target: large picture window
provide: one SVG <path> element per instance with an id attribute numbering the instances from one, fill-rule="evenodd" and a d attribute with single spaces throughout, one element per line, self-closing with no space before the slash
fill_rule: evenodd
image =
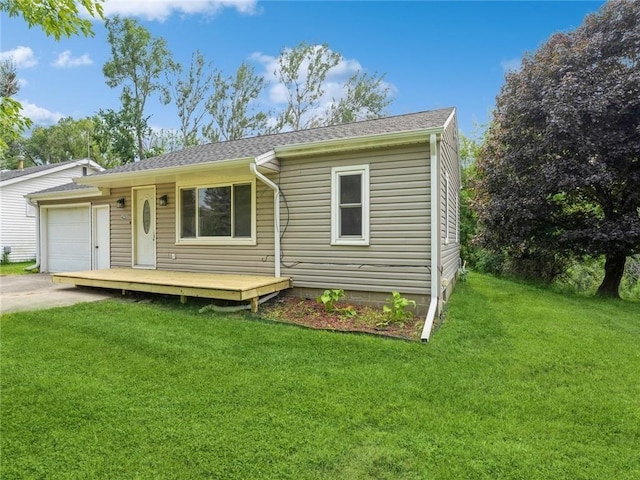
<path id="1" fill-rule="evenodd" d="M 179 224 L 180 240 L 198 239 L 203 240 L 251 240 L 253 236 L 253 186 L 249 183 L 239 183 L 237 184 L 180 188 L 180 209 Z"/>
<path id="2" fill-rule="evenodd" d="M 331 243 L 335 245 L 369 245 L 369 165 L 349 167 L 336 167 L 332 169 L 332 233 Z"/>

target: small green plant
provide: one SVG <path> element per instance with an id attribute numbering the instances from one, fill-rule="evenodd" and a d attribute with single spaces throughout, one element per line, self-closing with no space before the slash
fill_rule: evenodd
<path id="1" fill-rule="evenodd" d="M 416 308 L 416 302 L 403 297 L 399 292 L 392 292 L 392 297 L 387 299 L 388 305 L 383 305 L 383 312 L 386 318 L 377 324 L 378 327 L 386 327 L 393 323 L 404 325 L 405 321 L 413 317 L 413 312 L 406 310 L 410 307 L 414 309 Z"/>
<path id="2" fill-rule="evenodd" d="M 333 289 L 329 290 L 325 290 L 322 295 L 318 296 L 317 299 L 318 304 L 323 304 L 326 311 L 331 312 L 335 310 L 335 305 L 344 295 L 344 290 L 340 289 Z"/>
<path id="3" fill-rule="evenodd" d="M 348 305 L 348 306 L 342 308 L 338 308 L 335 310 L 341 314 L 339 315 L 341 315 L 348 318 L 352 318 L 356 316 L 357 312 L 356 308 L 352 305 Z"/>
<path id="4" fill-rule="evenodd" d="M 0 264 L 5 265 L 9 264 L 10 262 L 9 255 L 9 251 L 5 250 L 3 250 L 2 255 L 0 260 Z"/>

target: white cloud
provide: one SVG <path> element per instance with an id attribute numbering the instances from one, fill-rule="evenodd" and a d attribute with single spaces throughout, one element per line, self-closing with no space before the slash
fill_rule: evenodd
<path id="1" fill-rule="evenodd" d="M 257 0 L 142 0 L 105 0 L 103 7 L 105 16 L 109 17 L 115 15 L 140 17 L 146 20 L 163 22 L 174 13 L 185 15 L 194 15 L 199 14 L 211 17 L 226 8 L 232 8 L 243 14 L 252 14 L 256 13 Z"/>
<path id="2" fill-rule="evenodd" d="M 11 50 L 0 52 L 0 60 L 12 60 L 16 64 L 16 68 L 27 68 L 34 67 L 38 63 L 33 51 L 30 47 L 23 46 L 19 46 Z"/>
<path id="3" fill-rule="evenodd" d="M 21 100 L 22 108 L 21 114 L 26 117 L 31 119 L 36 125 L 49 125 L 54 124 L 64 117 L 64 115 L 58 112 L 52 112 L 44 108 L 31 103 L 27 100 Z"/>
<path id="4" fill-rule="evenodd" d="M 52 63 L 53 66 L 59 68 L 72 68 L 76 67 L 89 65 L 94 64 L 90 57 L 87 53 L 77 57 L 73 57 L 70 50 L 66 50 L 58 55 L 57 59 Z"/>
<path id="5" fill-rule="evenodd" d="M 513 58 L 515 59 L 504 60 L 501 62 L 501 66 L 503 73 L 507 74 L 506 73 L 519 70 L 521 66 L 521 58 Z"/>

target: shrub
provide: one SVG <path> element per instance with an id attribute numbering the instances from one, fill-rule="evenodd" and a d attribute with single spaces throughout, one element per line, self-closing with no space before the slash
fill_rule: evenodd
<path id="1" fill-rule="evenodd" d="M 323 304 L 326 311 L 331 312 L 335 310 L 335 304 L 345 295 L 344 290 L 340 289 L 332 289 L 330 290 L 325 290 L 322 295 L 318 296 L 316 300 L 317 300 L 318 304 Z"/>
<path id="2" fill-rule="evenodd" d="M 413 317 L 413 312 L 406 310 L 410 307 L 414 309 L 416 308 L 416 302 L 401 296 L 399 292 L 392 292 L 392 298 L 387 299 L 388 305 L 383 305 L 383 312 L 385 315 L 385 319 L 379 322 L 377 326 L 382 327 L 387 326 L 393 323 L 404 325 L 405 321 Z"/>

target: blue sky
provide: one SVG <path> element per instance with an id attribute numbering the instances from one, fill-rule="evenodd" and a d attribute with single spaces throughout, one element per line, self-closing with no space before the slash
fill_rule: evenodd
<path id="1" fill-rule="evenodd" d="M 206 0 L 106 0 L 106 15 L 134 16 L 155 36 L 165 37 L 175 60 L 188 67 L 192 52 L 197 49 L 227 75 L 232 75 L 243 60 L 250 62 L 259 74 L 272 79 L 275 60 L 283 47 L 292 47 L 303 41 L 310 44 L 328 43 L 331 49 L 342 54 L 345 59 L 333 76 L 336 82 L 358 67 L 369 73 L 385 73 L 387 82 L 394 93 L 394 100 L 386 112 L 393 115 L 451 106 L 457 107 L 460 131 L 473 136 L 476 126 L 486 123 L 508 68 L 516 68 L 525 52 L 534 51 L 554 32 L 571 30 L 580 25 L 587 14 L 598 10 L 604 1 L 518 1 L 514 2 L 494 1 L 401 2 L 367 1 L 284 2 L 243 0 L 210 1 Z M 65 115 L 79 118 L 92 115 L 102 108 L 119 109 L 119 90 L 107 87 L 101 70 L 110 53 L 103 21 L 94 22 L 95 37 L 75 37 L 57 42 L 36 28 L 29 29 L 22 19 L 8 18 L 3 14 L 0 20 L 0 57 L 15 59 L 22 88 L 16 97 L 25 107 L 25 113 L 38 124 L 49 125 Z M 149 106 L 150 124 L 156 128 L 178 128 L 175 107 L 153 100 Z M 279 107 L 278 87 L 272 83 L 261 100 L 266 108 Z"/>

